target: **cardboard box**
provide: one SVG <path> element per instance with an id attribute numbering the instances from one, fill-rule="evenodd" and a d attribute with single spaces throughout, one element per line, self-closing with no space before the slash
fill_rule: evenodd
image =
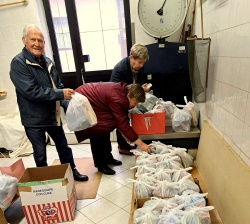
<path id="1" fill-rule="evenodd" d="M 152 198 L 148 197 L 144 198 L 136 198 L 134 190 L 134 186 L 133 184 L 132 193 L 132 198 L 131 203 L 130 214 L 128 224 L 134 224 L 134 213 L 136 209 L 143 207 L 144 203 Z M 205 193 L 208 192 L 206 187 L 198 171 L 196 166 L 193 166 L 193 169 L 189 171 L 194 179 L 195 183 L 199 186 L 200 190 L 201 193 Z M 223 223 L 218 212 L 215 207 L 215 209 L 211 211 L 209 211 L 211 222 L 211 224 L 223 224 Z M 209 196 L 205 198 L 207 206 L 212 205 L 210 206 L 214 206 L 214 204 L 210 196 L 209 194 Z"/>
<path id="2" fill-rule="evenodd" d="M 25 168 L 22 159 L 18 158 L 1 158 L 0 173 L 15 177 L 19 180 L 23 174 L 25 170 Z"/>
<path id="3" fill-rule="evenodd" d="M 128 224 L 133 224 L 134 222 L 134 211 L 139 208 L 143 207 L 144 203 L 152 198 L 137 198 L 132 197 L 132 199 L 130 215 Z M 211 224 L 223 224 L 223 223 L 216 209 L 209 211 L 211 222 Z M 207 206 L 210 205 L 212 205 L 211 200 L 207 200 Z M 197 176 L 196 177 L 197 179 Z"/>
<path id="4" fill-rule="evenodd" d="M 157 134 L 164 134 L 165 132 L 165 112 L 159 112 L 161 113 L 147 114 L 131 114 L 131 118 L 132 126 L 134 130 L 138 135 Z"/>
<path id="5" fill-rule="evenodd" d="M 27 168 L 19 181 L 18 185 L 18 189 L 21 200 L 23 210 L 28 224 L 33 224 L 54 223 L 70 221 L 74 220 L 74 216 L 76 203 L 76 199 L 74 181 L 73 174 L 71 168 L 69 164 L 58 165 L 45 167 Z"/>

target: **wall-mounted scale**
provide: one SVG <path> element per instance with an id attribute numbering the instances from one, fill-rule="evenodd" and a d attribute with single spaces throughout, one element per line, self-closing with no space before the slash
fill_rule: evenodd
<path id="1" fill-rule="evenodd" d="M 147 34 L 157 39 L 159 43 L 164 43 L 165 39 L 177 31 L 183 23 L 185 19 L 187 12 L 187 0 L 139 0 L 138 5 L 138 14 L 140 22 Z"/>
<path id="2" fill-rule="evenodd" d="M 152 83 L 154 94 L 158 97 L 171 101 L 176 104 L 185 104 L 184 100 L 184 96 L 187 96 L 188 100 L 192 100 L 192 92 L 190 82 L 187 49 L 187 43 L 171 42 L 167 42 L 166 38 L 178 31 L 184 22 L 187 14 L 187 0 L 138 0 L 138 15 L 140 23 L 147 34 L 158 40 L 158 43 L 146 45 L 149 53 L 149 60 L 144 64 L 145 80 L 143 81 Z"/>

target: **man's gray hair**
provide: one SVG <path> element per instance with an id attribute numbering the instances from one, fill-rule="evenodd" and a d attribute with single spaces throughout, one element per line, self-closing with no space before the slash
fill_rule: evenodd
<path id="1" fill-rule="evenodd" d="M 30 29 L 39 29 L 41 32 L 41 30 L 37 25 L 33 24 L 29 24 L 25 26 L 23 30 L 23 37 L 26 38 L 27 34 Z"/>
<path id="2" fill-rule="evenodd" d="M 134 44 L 131 49 L 130 51 L 130 55 L 132 55 L 134 59 L 138 59 L 147 60 L 149 59 L 148 51 L 146 47 L 140 44 Z"/>

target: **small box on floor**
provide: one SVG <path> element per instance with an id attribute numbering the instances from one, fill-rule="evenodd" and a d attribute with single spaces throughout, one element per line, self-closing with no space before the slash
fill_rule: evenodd
<path id="1" fill-rule="evenodd" d="M 76 198 L 73 174 L 71 168 L 69 164 L 58 165 L 45 167 L 27 168 L 18 183 L 18 189 L 21 200 L 23 210 L 28 224 L 33 224 L 54 223 L 65 222 L 74 220 L 75 209 L 76 205 Z"/>
<path id="2" fill-rule="evenodd" d="M 132 126 L 134 130 L 138 135 L 155 134 L 164 134 L 165 132 L 165 112 L 158 112 L 160 113 L 146 114 L 131 114 L 131 118 Z"/>

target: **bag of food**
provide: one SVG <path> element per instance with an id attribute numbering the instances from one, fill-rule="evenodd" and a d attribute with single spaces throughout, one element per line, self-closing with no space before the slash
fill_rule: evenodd
<path id="1" fill-rule="evenodd" d="M 68 129 L 71 131 L 78 131 L 86 129 L 93 126 L 98 123 L 97 122 L 97 118 L 95 113 L 92 107 L 87 98 L 83 95 L 76 92 L 73 96 L 72 94 L 72 99 L 70 100 L 69 105 L 66 112 L 66 117 Z"/>
<path id="2" fill-rule="evenodd" d="M 15 177 L 10 176 L 5 174 L 0 174 L 0 209 L 4 210 L 3 211 L 8 208 L 12 201 L 14 197 L 17 192 L 17 187 L 18 179 Z"/>
<path id="3" fill-rule="evenodd" d="M 176 132 L 189 132 L 191 129 L 191 117 L 190 113 L 182 109 L 182 110 L 178 108 L 175 108 L 174 115 L 172 121 L 172 129 Z"/>

